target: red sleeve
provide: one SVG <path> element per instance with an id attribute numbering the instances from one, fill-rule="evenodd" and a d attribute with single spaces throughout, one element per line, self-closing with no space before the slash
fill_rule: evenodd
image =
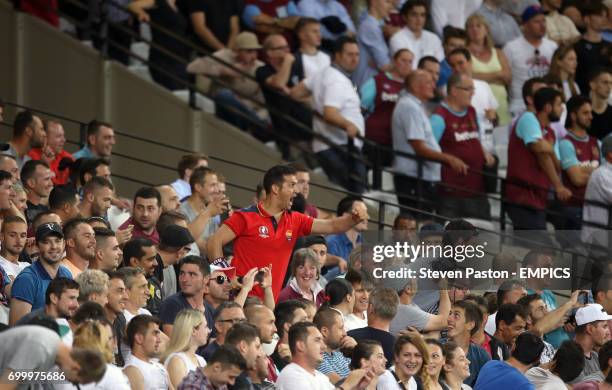
<path id="1" fill-rule="evenodd" d="M 246 230 L 246 222 L 243 213 L 239 212 L 233 212 L 232 216 L 227 219 L 224 223 L 234 233 L 236 237 L 243 235 Z"/>
<path id="2" fill-rule="evenodd" d="M 314 219 L 311 217 L 301 213 L 294 213 L 298 227 L 299 225 L 299 230 L 297 234 L 297 238 L 304 236 L 310 235 Z"/>

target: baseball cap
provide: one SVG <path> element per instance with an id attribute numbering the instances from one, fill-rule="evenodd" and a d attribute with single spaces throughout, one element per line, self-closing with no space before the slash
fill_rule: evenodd
<path id="1" fill-rule="evenodd" d="M 173 248 L 180 248 L 189 245 L 195 241 L 188 229 L 181 226 L 175 225 L 169 225 L 161 232 L 160 237 L 160 243 L 165 246 Z"/>
<path id="2" fill-rule="evenodd" d="M 63 232 L 61 226 L 55 223 L 47 223 L 40 225 L 37 229 L 35 233 L 35 238 L 37 242 L 42 240 L 46 238 L 46 237 L 50 235 L 54 235 L 61 238 L 64 238 Z"/>
<path id="3" fill-rule="evenodd" d="M 251 32 L 245 31 L 237 35 L 235 41 L 235 45 L 236 49 L 249 50 L 255 50 L 263 48 L 259 43 L 256 35 Z"/>
<path id="4" fill-rule="evenodd" d="M 534 17 L 541 14 L 544 14 L 544 11 L 541 6 L 537 5 L 531 5 L 524 10 L 522 14 L 522 22 L 525 23 L 527 22 Z"/>
<path id="5" fill-rule="evenodd" d="M 215 265 L 210 264 L 210 268 L 211 274 L 214 272 L 223 272 L 228 278 L 233 279 L 236 275 L 235 267 L 222 267 Z"/>
<path id="6" fill-rule="evenodd" d="M 0 143 L 0 151 L 8 151 L 6 150 L 10 149 L 10 145 L 7 143 Z"/>
<path id="7" fill-rule="evenodd" d="M 612 320 L 612 315 L 608 315 L 605 311 L 602 305 L 598 304 L 589 304 L 583 307 L 582 307 L 577 310 L 575 315 L 576 323 L 579 326 L 597 321 L 605 321 Z"/>
<path id="8" fill-rule="evenodd" d="M 607 153 L 612 153 L 612 135 L 609 135 L 602 140 L 602 144 L 601 148 L 604 158 Z"/>

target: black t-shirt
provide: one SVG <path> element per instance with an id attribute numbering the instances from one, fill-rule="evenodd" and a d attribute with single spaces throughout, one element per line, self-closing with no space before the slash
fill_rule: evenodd
<path id="1" fill-rule="evenodd" d="M 28 223 L 31 224 L 37 215 L 42 212 L 49 210 L 47 206 L 41 204 L 37 205 L 35 205 L 28 200 L 27 202 L 26 217 Z"/>
<path id="2" fill-rule="evenodd" d="M 603 41 L 596 43 L 590 42 L 582 38 L 574 46 L 576 52 L 578 64 L 576 71 L 576 81 L 580 88 L 581 94 L 588 96 L 590 91 L 589 80 L 590 75 L 593 69 L 600 67 L 607 67 L 611 65 L 612 47 L 610 43 Z"/>
<path id="3" fill-rule="evenodd" d="M 160 283 L 155 276 L 148 278 L 148 288 L 150 292 L 150 296 L 147 302 L 146 309 L 150 311 L 153 316 L 158 316 L 160 312 L 160 307 L 163 300 L 164 299 Z"/>
<path id="4" fill-rule="evenodd" d="M 356 341 L 365 340 L 374 340 L 380 342 L 382 346 L 387 362 L 386 367 L 389 368 L 393 365 L 394 355 L 393 353 L 395 341 L 395 337 L 389 332 L 370 327 L 367 327 L 354 329 L 348 332 L 348 336 L 353 337 Z"/>
<path id="5" fill-rule="evenodd" d="M 174 33 L 182 38 L 187 33 L 189 25 L 187 18 L 180 10 L 175 10 L 171 8 L 166 0 L 155 0 L 155 7 L 148 11 L 151 18 L 152 22 Z M 152 41 L 156 44 L 181 57 L 188 60 L 190 48 L 179 40 L 157 28 L 153 28 L 151 32 L 152 36 Z M 161 51 L 155 47 L 151 46 L 149 57 L 151 62 L 175 62 L 176 60 Z"/>
<path id="6" fill-rule="evenodd" d="M 588 134 L 601 140 L 605 137 L 612 132 L 612 106 L 608 105 L 605 111 L 601 114 L 599 114 L 594 111 L 592 112 L 593 118 L 591 126 L 588 130 Z"/>
<path id="7" fill-rule="evenodd" d="M 227 45 L 229 38 L 231 29 L 230 18 L 233 16 L 240 18 L 242 7 L 240 0 L 179 0 L 179 7 L 186 17 L 190 20 L 192 13 L 203 12 L 206 26 L 222 44 Z M 203 45 L 206 46 L 198 37 L 196 37 L 190 22 L 190 31 L 194 39 Z M 213 48 L 206 47 L 210 50 Z"/>

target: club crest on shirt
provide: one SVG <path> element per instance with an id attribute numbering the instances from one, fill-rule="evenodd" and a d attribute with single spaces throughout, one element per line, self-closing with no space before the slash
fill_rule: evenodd
<path id="1" fill-rule="evenodd" d="M 268 238 L 269 236 L 269 232 L 267 227 L 265 226 L 261 226 L 258 228 L 259 236 L 262 238 Z"/>
<path id="2" fill-rule="evenodd" d="M 286 237 L 287 241 L 291 241 L 293 237 L 292 231 L 291 230 L 287 230 L 286 233 Z"/>

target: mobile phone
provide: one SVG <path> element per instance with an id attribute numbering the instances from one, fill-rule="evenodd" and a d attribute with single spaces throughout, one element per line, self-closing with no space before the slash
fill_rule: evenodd
<path id="1" fill-rule="evenodd" d="M 260 284 L 263 283 L 263 278 L 264 280 L 265 273 L 263 270 L 259 270 L 255 276 L 254 280 L 255 282 Z"/>
<path id="2" fill-rule="evenodd" d="M 584 291 L 583 291 L 579 293 L 578 299 L 578 303 L 579 303 L 582 305 L 587 305 L 588 303 L 588 292 Z"/>

